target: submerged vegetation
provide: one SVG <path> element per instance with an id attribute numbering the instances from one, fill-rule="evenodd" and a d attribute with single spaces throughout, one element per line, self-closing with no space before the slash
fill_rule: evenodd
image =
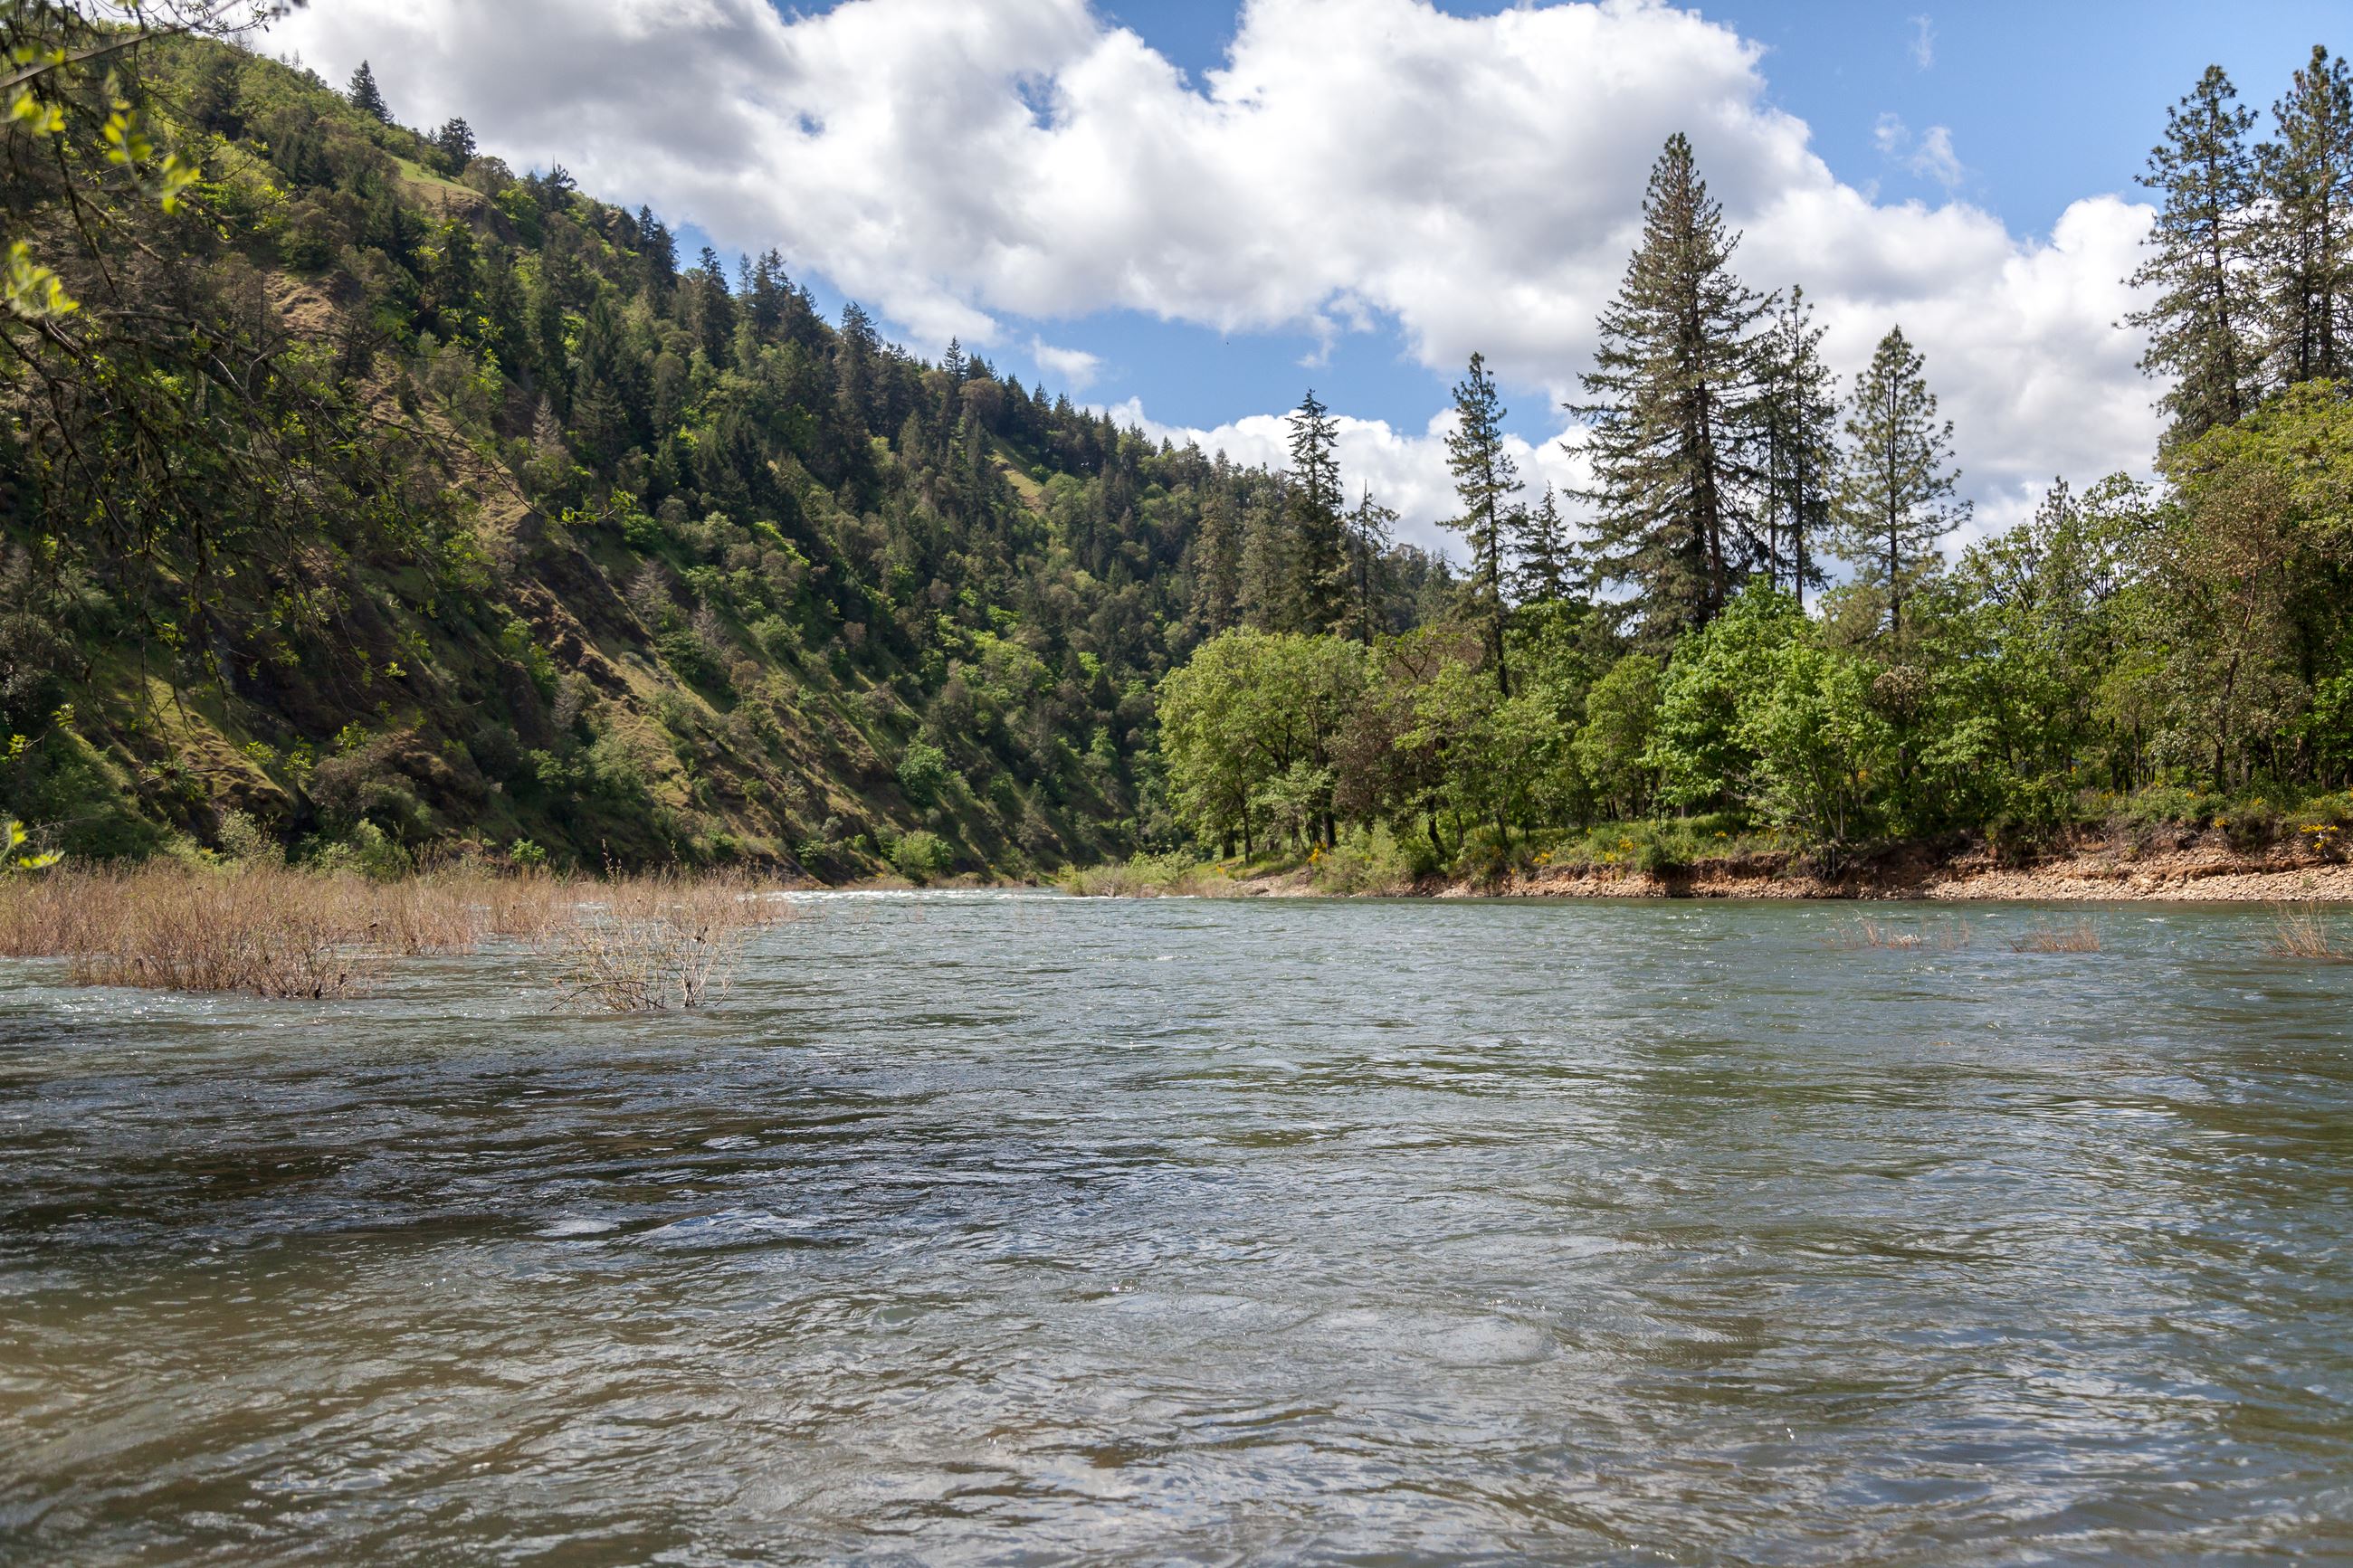
<path id="1" fill-rule="evenodd" d="M 2353 942 L 2345 938 L 2323 905 L 2314 900 L 2284 904 L 2276 912 L 2274 928 L 2268 944 L 2273 955 L 2283 958 L 2329 963 L 2353 963 Z"/>
<path id="2" fill-rule="evenodd" d="M 0 957 L 66 959 L 73 984 L 248 994 L 269 998 L 336 999 L 367 994 L 399 959 L 471 953 L 498 940 L 533 956 L 559 1002 L 611 1012 L 702 1006 L 723 993 L 730 971 L 752 931 L 787 917 L 790 909 L 746 875 L 666 873 L 590 881 L 542 874 L 496 875 L 465 868 L 436 869 L 392 881 L 265 865 L 192 867 L 157 860 L 135 868 L 71 868 L 0 879 Z"/>

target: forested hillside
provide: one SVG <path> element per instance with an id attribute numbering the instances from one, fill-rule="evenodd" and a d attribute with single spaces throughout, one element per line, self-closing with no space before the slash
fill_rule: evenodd
<path id="1" fill-rule="evenodd" d="M 1197 644 L 1293 592 L 1295 564 L 1276 541 L 1289 481 L 1150 441 L 949 347 L 934 363 L 885 342 L 854 304 L 828 321 L 777 258 L 682 258 L 660 218 L 599 202 L 558 168 L 520 175 L 477 150 L 465 123 L 407 129 L 364 70 L 343 90 L 207 35 L 215 5 L 159 15 L 158 37 L 91 26 L 69 5 L 7 8 L 8 440 L 0 444 L 0 712 L 5 805 L 54 847 L 89 858 L 280 845 L 304 857 L 393 868 L 436 846 L 589 864 L 764 859 L 834 879 L 884 868 L 1023 874 L 1124 851 L 1171 830 L 1155 767 L 1155 683 Z M 1316 573 L 1346 579 L 1368 630 L 1401 631 L 1446 597 L 1443 567 L 1419 552 L 1351 536 Z"/>
<path id="2" fill-rule="evenodd" d="M 1500 388 L 1472 355 L 1448 440 L 1466 570 L 1392 541 L 1395 514 L 1341 470 L 1328 407 L 1305 396 L 1281 473 L 1151 441 L 948 345 L 934 362 L 887 342 L 854 303 L 830 321 L 777 258 L 683 257 L 660 216 L 598 202 L 559 167 L 520 174 L 478 150 L 465 123 L 406 128 L 365 68 L 341 88 L 234 47 L 217 0 L 147 8 L 144 32 L 41 0 L 5 17 L 9 439 L 0 445 L 0 801 L 45 847 L 88 858 L 262 853 L 391 871 L 438 850 L 578 865 L 762 860 L 822 876 L 1030 875 L 1145 850 L 1372 856 L 1398 872 L 1482 877 L 1563 857 L 1651 858 L 1767 844 L 1826 864 L 1900 842 L 2033 847 L 2116 819 L 2339 846 L 2353 803 L 2353 73 L 2316 48 L 2263 121 L 2214 69 L 2172 110 L 2144 179 L 2162 205 L 2140 276 L 2152 392 L 2170 417 L 2154 487 L 2126 477 L 2057 479 L 2031 523 L 1953 551 L 1968 512 L 1928 363 L 1894 319 L 1867 364 L 1841 383 L 1798 279 L 1751 279 L 1687 140 L 1669 140 L 1641 195 L 1642 236 L 1576 381 L 1584 490 L 1534 493 L 1514 468 Z"/>

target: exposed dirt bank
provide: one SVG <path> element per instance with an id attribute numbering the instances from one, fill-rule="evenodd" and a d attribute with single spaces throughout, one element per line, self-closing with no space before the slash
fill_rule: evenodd
<path id="1" fill-rule="evenodd" d="M 1923 847 L 1909 847 L 1823 877 L 1794 856 L 1774 854 L 1710 859 L 1662 873 L 1588 866 L 1547 868 L 1487 884 L 1428 878 L 1397 894 L 1433 897 L 1834 899 L 2251 901 L 2301 900 L 2353 901 L 2353 862 L 2286 845 L 2244 852 L 2205 837 L 2161 847 L 2127 842 L 2095 841 L 2074 844 L 2028 864 L 2004 863 L 1979 847 L 1941 855 Z M 1317 896 L 1322 892 L 1303 870 L 1238 879 L 1232 891 L 1244 896 Z"/>

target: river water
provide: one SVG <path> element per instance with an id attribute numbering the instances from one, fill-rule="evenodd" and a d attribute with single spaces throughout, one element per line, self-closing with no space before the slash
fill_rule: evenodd
<path id="1" fill-rule="evenodd" d="M 758 944 L 720 1010 L 649 1021 L 562 1017 L 524 953 L 409 965 L 378 998 L 328 1006 L 65 990 L 47 964 L 0 973 L 0 1561 L 14 1563 L 1466 1562 L 1855 1563 L 2353 1561 L 2353 971 L 2271 959 L 2260 910 L 2097 910 L 2100 952 L 2014 952 L 2004 940 L 2071 911 L 1877 910 L 1883 922 L 1967 934 L 1966 947 L 1851 949 L 1852 907 L 1071 900 L 1046 894 L 815 897 Z"/>

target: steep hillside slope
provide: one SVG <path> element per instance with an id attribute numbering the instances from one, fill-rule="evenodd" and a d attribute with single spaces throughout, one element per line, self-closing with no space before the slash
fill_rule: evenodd
<path id="1" fill-rule="evenodd" d="M 302 851 L 396 860 L 432 845 L 532 846 L 575 863 L 763 858 L 835 879 L 875 870 L 1026 872 L 1132 848 L 1165 823 L 1150 767 L 1153 682 L 1233 614 L 1234 528 L 1210 528 L 1211 582 L 1200 583 L 1201 518 L 1273 513 L 1279 481 L 1145 440 L 951 350 L 934 365 L 884 342 L 855 305 L 833 326 L 772 255 L 729 268 L 709 252 L 681 269 L 663 224 L 583 195 L 561 168 L 519 179 L 454 126 L 429 139 L 364 111 L 307 74 L 215 44 L 180 39 L 142 51 L 141 110 L 203 175 L 169 216 L 123 188 L 92 238 L 68 189 L 18 191 L 16 214 L 83 305 L 25 339 L 81 390 L 52 408 L 31 376 L 10 383 L 26 433 L 0 450 L 8 557 L 0 575 L 0 714 L 7 724 L 6 804 L 69 851 L 108 857 L 266 836 Z M 107 442 L 244 396 L 216 429 L 180 429 L 147 468 Z M 1409 551 L 1393 613 L 1403 619 L 1431 572 Z M 140 340 L 130 327 L 164 299 L 180 314 L 171 333 Z M 268 374 L 228 376 L 225 343 Z M 218 471 L 179 454 L 219 445 Z"/>

